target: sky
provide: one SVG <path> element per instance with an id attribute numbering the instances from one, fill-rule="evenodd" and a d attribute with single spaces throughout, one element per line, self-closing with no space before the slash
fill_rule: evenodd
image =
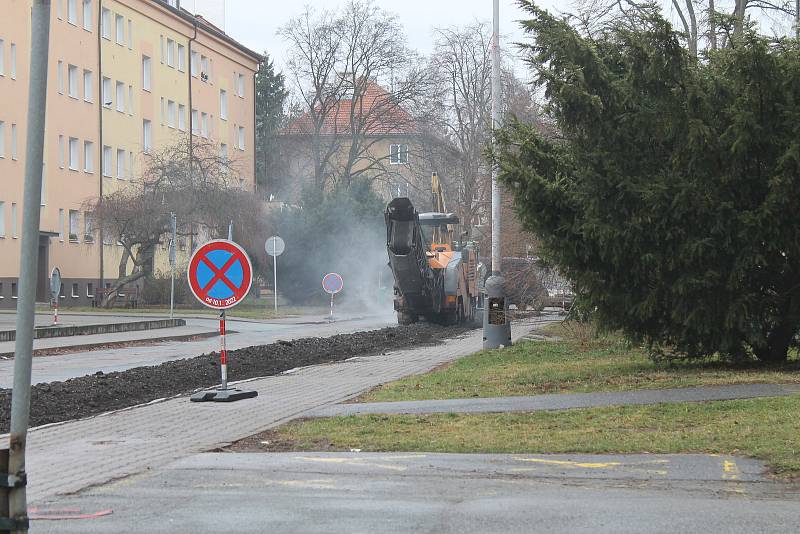
<path id="1" fill-rule="evenodd" d="M 334 9 L 346 0 L 315 0 L 308 2 L 301 0 L 225 0 L 224 26 L 226 33 L 246 46 L 260 52 L 267 51 L 280 69 L 284 63 L 286 48 L 280 37 L 276 35 L 278 28 L 302 12 L 307 3 L 318 9 Z M 492 19 L 492 0 L 376 0 L 377 5 L 396 15 L 405 29 L 408 45 L 423 55 L 432 51 L 434 40 L 434 28 L 468 24 L 477 20 L 490 23 Z M 523 36 L 516 21 L 525 16 L 513 0 L 500 0 L 500 14 L 501 36 L 508 42 L 521 40 Z M 183 0 L 181 5 L 190 10 L 194 8 L 219 25 L 221 17 L 223 0 Z M 541 6 L 551 9 L 558 5 L 567 10 L 570 2 L 554 0 L 539 1 Z"/>

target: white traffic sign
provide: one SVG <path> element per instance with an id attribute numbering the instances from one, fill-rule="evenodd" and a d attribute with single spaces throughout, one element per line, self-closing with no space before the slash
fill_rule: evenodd
<path id="1" fill-rule="evenodd" d="M 285 244 L 282 238 L 278 236 L 272 236 L 266 240 L 265 245 L 265 249 L 267 253 L 271 256 L 275 257 L 280 255 L 284 252 L 285 248 Z"/>

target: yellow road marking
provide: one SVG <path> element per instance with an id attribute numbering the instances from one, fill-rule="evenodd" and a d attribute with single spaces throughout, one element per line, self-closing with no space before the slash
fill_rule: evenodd
<path id="1" fill-rule="evenodd" d="M 734 461 L 730 460 L 723 460 L 723 471 L 722 480 L 737 480 L 741 473 L 737 465 Z"/>
<path id="2" fill-rule="evenodd" d="M 398 465 L 392 465 L 370 462 L 365 458 L 339 458 L 335 457 L 331 458 L 323 457 L 295 457 L 295 459 L 304 461 L 326 463 L 332 463 L 363 466 L 375 467 L 388 470 L 401 471 L 405 471 L 408 469 L 404 466 Z"/>
<path id="3" fill-rule="evenodd" d="M 515 458 L 519 461 L 538 463 L 568 467 L 573 468 L 582 468 L 599 469 L 619 466 L 623 464 L 619 462 L 581 462 L 532 458 Z"/>

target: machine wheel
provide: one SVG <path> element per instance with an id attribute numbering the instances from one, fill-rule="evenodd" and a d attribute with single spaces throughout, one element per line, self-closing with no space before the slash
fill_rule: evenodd
<path id="1" fill-rule="evenodd" d="M 418 315 L 401 311 L 398 311 L 397 314 L 398 325 L 409 325 L 418 322 Z"/>

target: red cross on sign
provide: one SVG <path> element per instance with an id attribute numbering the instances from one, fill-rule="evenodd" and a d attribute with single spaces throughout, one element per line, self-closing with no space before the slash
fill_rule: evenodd
<path id="1" fill-rule="evenodd" d="M 252 283 L 252 266 L 249 258 L 245 251 L 235 242 L 226 240 L 212 240 L 199 247 L 191 257 L 188 268 L 188 278 L 191 291 L 198 300 L 208 307 L 220 310 L 231 308 L 243 300 L 249 291 Z"/>

